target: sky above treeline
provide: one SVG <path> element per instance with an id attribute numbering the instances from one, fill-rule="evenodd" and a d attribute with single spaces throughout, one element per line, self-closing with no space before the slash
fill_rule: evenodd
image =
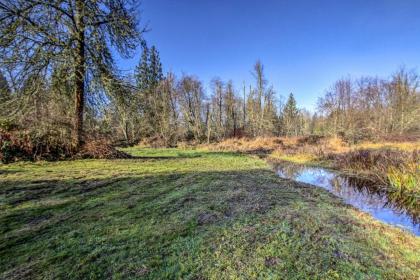
<path id="1" fill-rule="evenodd" d="M 142 24 L 148 24 L 150 30 L 144 36 L 149 45 L 157 45 L 165 71 L 173 71 L 179 78 L 183 73 L 195 75 L 201 79 L 206 89 L 210 91 L 210 80 L 215 77 L 233 81 L 237 89 L 241 89 L 244 82 L 248 84 L 254 82 L 251 72 L 253 65 L 258 58 L 264 65 L 267 78 L 279 95 L 286 96 L 292 91 L 300 107 L 304 107 L 313 112 L 316 108 L 317 99 L 338 79 L 344 77 L 359 77 L 363 75 L 372 75 L 386 78 L 401 67 L 418 70 L 420 63 L 420 0 L 353 0 L 349 1 L 333 0 L 207 0 L 143 0 L 140 7 Z M 118 61 L 120 68 L 127 71 L 134 69 L 139 60 L 140 48 L 133 59 Z"/>

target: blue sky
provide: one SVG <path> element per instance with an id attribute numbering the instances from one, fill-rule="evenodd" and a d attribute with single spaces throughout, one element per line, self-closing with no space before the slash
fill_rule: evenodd
<path id="1" fill-rule="evenodd" d="M 387 77 L 402 66 L 419 70 L 420 62 L 420 0 L 288 0 L 252 0 L 142 0 L 141 10 L 143 24 L 147 22 L 151 30 L 144 36 L 150 45 L 156 45 L 160 53 L 165 72 L 171 70 L 179 76 L 183 73 L 196 75 L 201 79 L 208 90 L 211 78 L 218 76 L 225 80 L 233 80 L 237 88 L 241 88 L 244 81 L 248 84 L 254 81 L 251 72 L 255 60 L 259 59 L 264 63 L 266 76 L 279 95 L 287 96 L 289 92 L 293 92 L 299 105 L 313 111 L 318 97 L 336 80 L 342 77 L 358 77 L 362 75 L 371 75 Z M 139 61 L 139 53 L 132 59 L 119 61 L 120 69 L 132 70 Z"/>

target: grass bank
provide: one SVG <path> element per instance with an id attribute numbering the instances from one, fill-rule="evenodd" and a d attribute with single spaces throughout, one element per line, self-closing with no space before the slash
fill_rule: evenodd
<path id="1" fill-rule="evenodd" d="M 83 160 L 56 162 L 18 163 L 0 166 L 0 279 L 102 279 L 106 278 L 125 279 L 419 279 L 420 255 L 420 239 L 406 232 L 375 221 L 371 217 L 345 205 L 326 191 L 279 178 L 269 168 L 265 161 L 249 156 L 235 153 L 169 149 L 142 149 L 133 148 L 124 150 L 137 157 L 133 159 L 109 160 Z"/>

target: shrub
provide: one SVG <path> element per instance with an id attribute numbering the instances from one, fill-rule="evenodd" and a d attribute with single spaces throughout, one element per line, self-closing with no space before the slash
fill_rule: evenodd
<path id="1" fill-rule="evenodd" d="M 59 134 L 56 134 L 54 130 L 47 133 L 43 133 L 34 130 L 30 131 L 25 130 L 21 131 L 16 130 L 12 131 L 8 131 L 0 130 L 0 160 L 4 163 L 8 163 L 20 160 L 56 160 L 68 157 L 72 154 L 72 150 L 68 140 L 66 139 L 62 140 Z"/>
<path id="2" fill-rule="evenodd" d="M 27 160 L 32 158 L 32 148 L 30 144 L 25 137 L 19 137 L 11 133 L 0 131 L 0 161 L 5 164 L 21 159 Z"/>

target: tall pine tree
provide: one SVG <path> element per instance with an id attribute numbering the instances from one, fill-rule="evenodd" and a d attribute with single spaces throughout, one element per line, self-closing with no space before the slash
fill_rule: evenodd
<path id="1" fill-rule="evenodd" d="M 149 50 L 146 44 L 143 44 L 143 49 L 139 64 L 137 66 L 135 72 L 137 87 L 138 88 L 141 93 L 149 88 L 149 75 L 150 77 L 149 70 Z"/>
<path id="2" fill-rule="evenodd" d="M 164 98 L 158 95 L 158 91 L 156 90 L 159 84 L 163 79 L 162 66 L 160 60 L 159 54 L 155 46 L 153 46 L 149 49 L 144 43 L 143 50 L 140 61 L 136 69 L 136 75 L 137 87 L 139 91 L 139 100 L 141 111 L 143 115 L 145 123 L 145 136 L 152 136 L 156 133 L 157 127 L 157 122 L 156 124 L 157 117 L 161 109 L 161 98 Z"/>
<path id="3" fill-rule="evenodd" d="M 282 116 L 283 126 L 284 132 L 286 136 L 296 136 L 298 135 L 300 131 L 300 127 L 299 110 L 297 107 L 296 101 L 292 93 L 291 92 L 283 110 Z"/>
<path id="4" fill-rule="evenodd" d="M 153 88 L 157 86 L 159 82 L 163 79 L 162 66 L 160 59 L 159 53 L 156 48 L 155 46 L 152 46 L 150 50 L 150 54 L 149 63 L 150 61 L 149 68 L 149 76 L 150 86 Z"/>

